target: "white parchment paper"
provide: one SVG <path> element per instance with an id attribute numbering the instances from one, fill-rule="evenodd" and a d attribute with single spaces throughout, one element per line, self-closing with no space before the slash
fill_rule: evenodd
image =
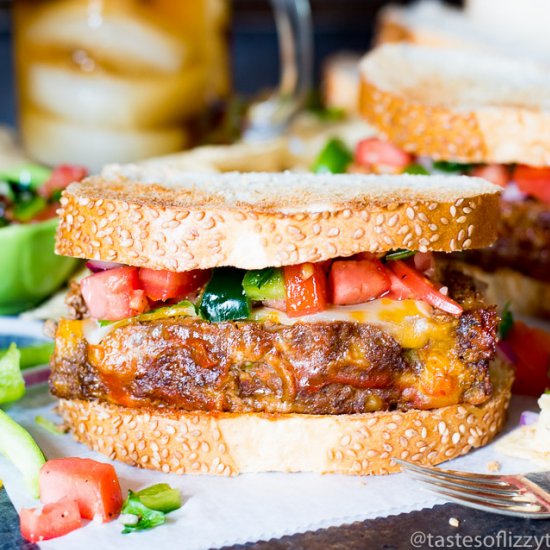
<path id="1" fill-rule="evenodd" d="M 203 549 L 267 539 L 306 531 L 431 507 L 444 501 L 423 490 L 420 485 L 405 474 L 376 477 L 353 477 L 333 475 L 295 474 L 251 474 L 230 478 L 207 476 L 179 476 L 142 470 L 114 462 L 125 494 L 128 488 L 136 490 L 157 482 L 166 482 L 181 490 L 184 500 L 182 508 L 170 514 L 166 524 L 150 531 L 123 535 L 117 521 L 102 525 L 91 522 L 81 529 L 54 540 L 40 543 L 41 548 L 54 550 L 129 548 L 133 549 L 170 548 L 177 542 L 177 549 L 188 550 Z M 9 410 L 10 414 L 30 431 L 49 458 L 68 456 L 91 457 L 108 463 L 106 458 L 73 441 L 70 435 L 58 436 L 47 432 L 35 424 L 35 416 L 42 415 L 58 421 L 52 410 L 55 402 L 48 394 L 46 386 L 31 388 L 23 400 Z M 526 472 L 536 468 L 527 461 L 507 457 L 495 451 L 494 444 L 446 464 L 462 469 L 487 473 L 487 463 L 496 460 L 502 464 L 502 472 Z M 0 455 L 0 475 L 16 508 L 36 506 L 37 502 L 28 495 L 18 471 Z M 521 410 L 537 410 L 535 399 L 514 398 L 508 428 L 516 427 Z"/>

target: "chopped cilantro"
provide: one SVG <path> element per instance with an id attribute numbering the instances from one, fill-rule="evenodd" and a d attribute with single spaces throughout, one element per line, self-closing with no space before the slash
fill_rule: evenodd
<path id="1" fill-rule="evenodd" d="M 396 249 L 398 250 L 388 252 L 384 257 L 384 261 L 393 261 L 406 259 L 415 255 L 415 251 L 404 249 Z"/>
<path id="2" fill-rule="evenodd" d="M 511 303 L 507 302 L 504 307 L 502 312 L 501 321 L 498 328 L 498 333 L 500 340 L 506 340 L 512 328 L 514 323 L 514 319 L 512 311 L 510 309 L 510 304 Z"/>

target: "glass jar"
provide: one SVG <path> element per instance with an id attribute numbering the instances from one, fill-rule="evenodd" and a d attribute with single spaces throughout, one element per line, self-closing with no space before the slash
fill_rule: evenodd
<path id="1" fill-rule="evenodd" d="M 197 137 L 192 130 L 202 126 L 196 123 L 211 105 L 229 95 L 230 85 L 227 39 L 229 13 L 228 0 L 17 0 L 14 5 L 16 71 L 19 91 L 19 125 L 25 151 L 37 161 L 50 165 L 65 163 L 81 164 L 95 171 L 108 162 L 127 162 L 180 150 L 190 146 Z"/>

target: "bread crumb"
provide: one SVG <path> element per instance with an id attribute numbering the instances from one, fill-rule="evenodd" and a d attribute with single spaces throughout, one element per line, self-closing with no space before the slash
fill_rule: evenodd
<path id="1" fill-rule="evenodd" d="M 487 470 L 490 472 L 499 472 L 501 468 L 501 463 L 497 461 L 492 461 L 487 464 Z"/>
<path id="2" fill-rule="evenodd" d="M 453 527 L 459 527 L 460 522 L 457 518 L 453 517 L 452 517 L 450 518 L 449 519 L 449 525 L 451 525 Z"/>

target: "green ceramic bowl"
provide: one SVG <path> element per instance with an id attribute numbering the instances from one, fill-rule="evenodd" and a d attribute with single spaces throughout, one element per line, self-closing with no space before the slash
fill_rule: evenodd
<path id="1" fill-rule="evenodd" d="M 74 271 L 79 261 L 75 259 L 54 255 L 54 246 L 55 236 L 58 220 L 55 219 L 32 224 L 13 225 L 0 229 L 0 315 L 10 315 L 19 313 L 35 306 L 59 289 Z"/>

